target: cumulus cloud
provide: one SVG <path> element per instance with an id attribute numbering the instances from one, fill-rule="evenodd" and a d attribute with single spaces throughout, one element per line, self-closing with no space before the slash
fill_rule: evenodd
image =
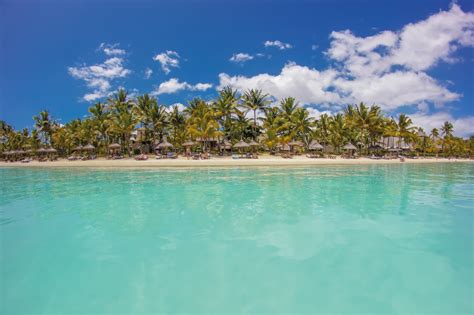
<path id="1" fill-rule="evenodd" d="M 289 96 L 295 96 L 304 104 L 329 103 L 342 103 L 339 94 L 327 90 L 336 77 L 337 72 L 331 69 L 321 72 L 317 70 L 291 63 L 287 63 L 279 75 L 271 75 L 266 73 L 257 75 L 252 77 L 238 76 L 230 76 L 224 73 L 219 74 L 219 79 L 220 83 L 217 89 L 221 89 L 226 86 L 231 86 L 236 89 L 243 90 L 254 88 L 261 89 L 277 98 L 281 98 Z"/>
<path id="2" fill-rule="evenodd" d="M 145 79 L 149 79 L 152 75 L 153 74 L 153 70 L 149 68 L 148 68 L 146 69 L 145 70 L 144 75 Z"/>
<path id="3" fill-rule="evenodd" d="M 89 66 L 87 65 L 83 65 L 76 67 L 69 67 L 68 72 L 71 76 L 77 79 L 83 80 L 86 84 L 88 88 L 92 89 L 92 92 L 86 94 L 82 97 L 86 101 L 93 101 L 105 97 L 110 93 L 111 87 L 111 81 L 120 78 L 126 77 L 131 71 L 123 66 L 124 60 L 119 57 L 112 57 L 107 59 L 102 63 Z"/>
<path id="4" fill-rule="evenodd" d="M 267 47 L 277 47 L 278 49 L 283 50 L 292 48 L 292 46 L 291 44 L 282 42 L 278 40 L 272 41 L 271 41 L 268 40 L 264 42 L 264 46 Z"/>
<path id="5" fill-rule="evenodd" d="M 458 5 L 453 4 L 449 11 L 443 11 L 433 15 L 427 19 L 416 23 L 411 23 L 405 26 L 400 32 L 384 31 L 372 36 L 364 37 L 357 37 L 349 30 L 330 33 L 331 45 L 327 52 L 328 56 L 335 61 L 342 62 L 345 70 L 351 75 L 357 77 L 388 72 L 397 66 L 409 71 L 423 71 L 435 66 L 439 61 L 452 62 L 456 61 L 451 55 L 461 46 L 474 46 L 474 13 L 464 13 Z"/>
<path id="6" fill-rule="evenodd" d="M 176 106 L 178 109 L 178 111 L 182 112 L 187 107 L 183 104 L 178 102 L 179 103 L 175 103 L 168 106 L 166 106 L 166 111 L 169 113 L 171 113 L 174 109 Z"/>
<path id="7" fill-rule="evenodd" d="M 422 112 L 418 112 L 410 115 L 411 120 L 412 118 L 413 123 L 421 127 L 428 133 L 434 128 L 440 128 L 445 121 L 449 121 L 453 123 L 454 130 L 457 135 L 464 137 L 468 137 L 474 134 L 474 116 L 469 116 L 458 118 L 453 117 L 451 113 L 445 112 L 439 112 L 430 114 Z"/>
<path id="8" fill-rule="evenodd" d="M 158 54 L 153 57 L 153 60 L 158 61 L 161 65 L 162 70 L 165 74 L 169 74 L 171 72 L 171 68 L 179 68 L 179 59 L 180 57 L 178 53 L 174 51 L 168 50 L 168 51 Z"/>
<path id="9" fill-rule="evenodd" d="M 233 54 L 231 58 L 229 60 L 236 63 L 243 63 L 250 60 L 254 59 L 255 58 L 251 55 L 246 53 L 236 53 L 238 54 Z"/>
<path id="10" fill-rule="evenodd" d="M 204 91 L 212 88 L 212 84 L 206 83 L 198 83 L 194 85 L 186 82 L 181 82 L 176 78 L 172 78 L 169 80 L 161 83 L 150 95 L 171 94 L 176 93 L 183 90 L 198 91 Z"/>
<path id="11" fill-rule="evenodd" d="M 259 88 L 277 98 L 292 96 L 298 99 L 302 105 L 310 105 L 335 111 L 349 103 L 367 102 L 379 104 L 386 112 L 395 112 L 398 108 L 406 106 L 423 109 L 426 116 L 429 103 L 440 109 L 445 104 L 460 99 L 462 95 L 450 90 L 445 84 L 430 76 L 427 71 L 441 62 L 457 62 L 454 54 L 459 47 L 474 47 L 474 14 L 463 12 L 457 4 L 453 4 L 449 10 L 437 13 L 424 20 L 406 25 L 399 31 L 383 31 L 371 36 L 358 37 L 349 30 L 330 33 L 330 47 L 325 53 L 331 63 L 331 67 L 327 69 L 317 69 L 291 63 L 287 63 L 278 74 L 263 73 L 252 76 L 231 76 L 225 73 L 219 74 L 219 88 L 229 85 L 234 88 L 241 90 L 252 88 Z M 456 120 L 461 132 L 468 126 L 465 120 Z M 266 41 L 265 46 L 280 46 L 274 42 Z"/>
<path id="12" fill-rule="evenodd" d="M 101 43 L 98 49 L 103 51 L 107 56 L 119 55 L 123 55 L 126 54 L 126 51 L 122 49 L 118 48 L 119 44 L 111 44 Z"/>

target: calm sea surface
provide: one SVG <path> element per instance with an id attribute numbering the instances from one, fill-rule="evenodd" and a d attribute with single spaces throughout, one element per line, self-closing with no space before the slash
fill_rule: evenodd
<path id="1" fill-rule="evenodd" d="M 102 170 L 98 169 L 0 169 L 0 313 L 147 313 L 167 312 L 236 313 L 240 312 L 381 313 L 440 313 L 453 314 L 474 312 L 474 164 L 324 166 L 309 168 L 250 168 L 165 170 L 153 169 Z"/>

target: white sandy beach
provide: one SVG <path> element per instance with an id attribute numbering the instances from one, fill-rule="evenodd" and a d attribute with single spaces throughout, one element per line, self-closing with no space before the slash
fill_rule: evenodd
<path id="1" fill-rule="evenodd" d="M 118 168 L 123 167 L 223 167 L 246 166 L 301 166 L 324 165 L 357 165 L 380 164 L 403 164 L 438 163 L 459 163 L 461 162 L 474 163 L 474 160 L 462 159 L 429 158 L 407 159 L 403 162 L 398 159 L 382 160 L 377 160 L 366 158 L 351 159 L 335 158 L 336 159 L 323 158 L 311 159 L 304 156 L 296 156 L 291 159 L 285 159 L 278 156 L 263 155 L 257 159 L 233 159 L 230 157 L 216 157 L 206 160 L 194 160 L 181 157 L 174 159 L 156 159 L 152 155 L 147 161 L 137 161 L 133 158 L 129 158 L 120 160 L 109 160 L 102 158 L 84 161 L 70 161 L 63 159 L 52 161 L 43 162 L 33 161 L 29 163 L 13 162 L 0 162 L 0 167 L 99 167 L 97 168 L 110 167 Z"/>

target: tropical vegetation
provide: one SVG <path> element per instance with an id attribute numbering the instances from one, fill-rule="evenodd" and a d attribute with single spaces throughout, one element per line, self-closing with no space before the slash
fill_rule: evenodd
<path id="1" fill-rule="evenodd" d="M 350 143 L 354 144 L 362 154 L 369 154 L 372 149 L 380 148 L 382 139 L 389 137 L 396 137 L 398 144 L 410 144 L 411 151 L 417 154 L 471 157 L 474 153 L 474 137 L 463 139 L 454 135 L 453 124 L 448 122 L 426 134 L 422 128 L 415 126 L 408 115 L 401 114 L 396 118 L 387 116 L 378 105 L 369 106 L 363 103 L 346 106 L 343 111 L 333 115 L 323 114 L 317 118 L 313 117 L 308 109 L 291 97 L 276 101 L 260 90 L 252 89 L 239 93 L 228 86 L 220 91 L 216 100 L 208 101 L 198 98 L 193 99 L 185 106 L 166 106 L 148 94 L 132 97 L 123 88 L 103 102 L 96 103 L 88 109 L 88 115 L 82 119 L 74 119 L 62 125 L 47 109 L 32 118 L 35 126 L 31 129 L 16 130 L 5 121 L 0 121 L 0 152 L 11 150 L 28 150 L 35 151 L 41 148 L 54 147 L 61 156 L 69 155 L 78 145 L 92 144 L 100 154 L 106 155 L 108 146 L 112 143 L 119 143 L 123 152 L 129 155 L 140 152 L 152 152 L 157 144 L 165 139 L 171 143 L 177 151 L 182 151 L 185 141 L 195 141 L 198 149 L 205 151 L 212 150 L 212 142 L 222 143 L 224 140 L 233 144 L 241 140 L 258 142 L 262 149 L 273 153 L 280 147 L 294 141 L 299 141 L 306 149 L 314 140 L 336 153 L 340 153 L 344 145 Z"/>

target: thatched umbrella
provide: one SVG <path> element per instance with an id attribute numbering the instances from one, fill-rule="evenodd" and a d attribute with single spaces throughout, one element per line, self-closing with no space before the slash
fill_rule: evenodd
<path id="1" fill-rule="evenodd" d="M 239 149 L 248 148 L 250 145 L 246 142 L 242 140 L 240 140 L 240 141 L 233 145 L 233 147 Z"/>
<path id="2" fill-rule="evenodd" d="M 47 153 L 57 153 L 57 150 L 51 147 L 45 150 Z"/>
<path id="3" fill-rule="evenodd" d="M 82 145 L 79 145 L 72 150 L 74 151 L 82 151 L 83 149 Z"/>
<path id="4" fill-rule="evenodd" d="M 253 140 L 250 142 L 249 141 L 249 146 L 253 147 L 257 147 L 261 145 L 260 144 Z"/>
<path id="5" fill-rule="evenodd" d="M 310 144 L 309 145 L 309 150 L 321 150 L 325 148 L 319 143 L 315 140 L 312 140 Z"/>
<path id="6" fill-rule="evenodd" d="M 223 143 L 224 149 L 231 149 L 232 147 L 232 145 L 230 141 L 226 140 L 224 140 Z"/>
<path id="7" fill-rule="evenodd" d="M 156 146 L 155 149 L 156 150 L 162 150 L 163 153 L 165 151 L 169 148 L 173 148 L 173 145 L 167 141 L 166 137 L 163 137 L 163 141 Z"/>
<path id="8" fill-rule="evenodd" d="M 288 144 L 290 147 L 290 151 L 294 151 L 294 148 L 297 147 L 302 147 L 304 144 L 300 141 L 294 141 L 294 140 L 288 143 Z"/>
<path id="9" fill-rule="evenodd" d="M 108 147 L 107 157 L 109 157 L 111 153 L 110 151 L 112 151 L 114 154 L 117 149 L 121 149 L 121 145 L 117 143 L 111 143 L 113 144 L 109 144 Z"/>
<path id="10" fill-rule="evenodd" d="M 92 151 L 90 150 L 95 150 L 95 146 L 94 146 L 91 144 L 87 144 L 87 145 L 83 147 L 83 150 Z"/>
<path id="11" fill-rule="evenodd" d="M 288 144 L 283 144 L 285 145 L 281 145 L 279 149 L 282 151 L 290 151 L 291 148 L 290 147 Z"/>
<path id="12" fill-rule="evenodd" d="M 357 147 L 352 144 L 353 143 L 349 143 L 347 144 L 342 148 L 345 150 L 351 151 L 352 150 L 357 150 Z"/>
<path id="13" fill-rule="evenodd" d="M 40 153 L 41 153 L 41 154 L 46 152 L 46 149 L 42 148 L 39 149 L 35 152 Z"/>
<path id="14" fill-rule="evenodd" d="M 162 149 L 171 148 L 174 146 L 165 139 L 167 138 L 164 138 L 163 141 L 156 146 L 155 149 Z"/>
<path id="15" fill-rule="evenodd" d="M 238 149 L 241 154 L 242 152 L 242 150 L 249 147 L 250 145 L 246 142 L 242 140 L 240 140 L 240 141 L 233 145 L 233 149 L 234 148 Z"/>
<path id="16" fill-rule="evenodd" d="M 185 147 L 191 147 L 195 145 L 195 142 L 194 142 L 190 140 L 189 140 L 183 143 L 184 148 Z"/>

